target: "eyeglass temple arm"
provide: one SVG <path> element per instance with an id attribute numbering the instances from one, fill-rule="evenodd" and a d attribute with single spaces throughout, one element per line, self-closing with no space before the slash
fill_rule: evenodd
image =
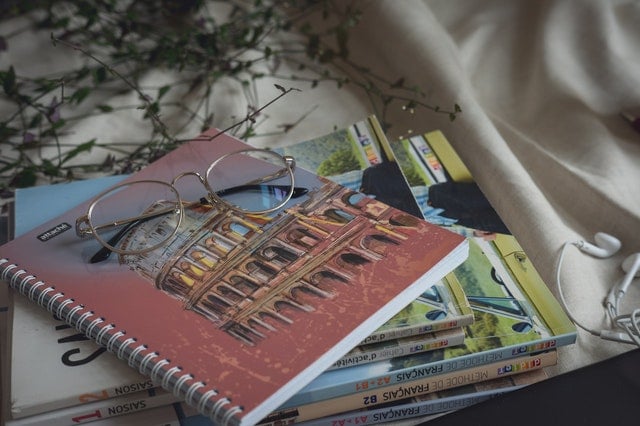
<path id="1" fill-rule="evenodd" d="M 286 185 L 267 185 L 255 183 L 257 181 L 253 181 L 246 184 L 232 187 L 216 191 L 216 195 L 223 196 L 230 195 L 237 192 L 249 190 L 258 190 L 267 189 L 272 192 L 279 190 L 283 192 L 287 192 L 290 190 L 290 186 Z M 297 198 L 302 196 L 308 193 L 308 189 L 301 187 L 294 187 L 291 198 Z"/>
<path id="2" fill-rule="evenodd" d="M 123 236 L 133 227 L 139 224 L 151 219 L 152 217 L 156 217 L 167 212 L 164 212 L 155 216 L 151 216 L 141 219 L 136 220 L 128 223 L 119 231 L 106 242 L 112 246 L 118 243 Z M 107 260 L 110 256 L 112 252 L 111 250 L 104 246 L 103 246 L 89 259 L 89 263 L 98 263 Z"/>

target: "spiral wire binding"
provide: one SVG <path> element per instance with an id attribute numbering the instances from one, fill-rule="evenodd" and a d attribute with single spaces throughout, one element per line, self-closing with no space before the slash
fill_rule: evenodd
<path id="1" fill-rule="evenodd" d="M 218 398 L 219 390 L 211 389 L 201 392 L 207 385 L 201 381 L 194 381 L 194 375 L 183 372 L 181 367 L 171 366 L 171 361 L 167 359 L 158 359 L 161 354 L 149 350 L 147 345 L 138 343 L 135 337 L 126 337 L 126 331 L 117 329 L 115 324 L 105 323 L 105 319 L 86 309 L 84 305 L 75 303 L 74 299 L 65 297 L 64 293 L 56 291 L 55 287 L 48 286 L 16 265 L 10 263 L 8 259 L 0 259 L 0 279 L 9 282 L 10 286 L 57 317 L 62 319 L 117 356 L 120 360 L 126 360 L 129 366 L 150 377 L 152 381 L 196 408 L 215 422 L 222 425 L 234 425 L 239 423 L 237 415 L 243 412 L 243 408 L 239 406 L 226 407 L 232 402 L 227 397 Z"/>

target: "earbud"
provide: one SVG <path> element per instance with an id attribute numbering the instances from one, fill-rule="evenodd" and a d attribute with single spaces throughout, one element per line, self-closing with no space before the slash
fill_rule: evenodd
<path id="1" fill-rule="evenodd" d="M 598 232 L 594 236 L 595 244 L 584 241 L 565 242 L 561 251 L 556 272 L 556 279 L 560 300 L 570 319 L 579 327 L 590 333 L 603 339 L 640 346 L 640 308 L 635 309 L 631 314 L 619 314 L 618 310 L 621 300 L 634 278 L 640 278 L 640 253 L 636 253 L 626 258 L 621 266 L 626 275 L 619 283 L 612 286 L 604 301 L 605 311 L 613 326 L 611 329 L 597 330 L 580 323 L 570 312 L 564 297 L 560 280 L 560 272 L 565 248 L 569 245 L 573 245 L 586 253 L 599 258 L 607 258 L 616 253 L 621 247 L 621 242 L 616 238 L 606 233 Z"/>
<path id="2" fill-rule="evenodd" d="M 599 232 L 594 235 L 595 244 L 584 241 L 578 241 L 574 243 L 580 250 L 593 256 L 601 258 L 609 257 L 616 253 L 621 248 L 621 242 L 616 238 L 608 234 L 601 232 Z"/>
<path id="3" fill-rule="evenodd" d="M 640 253 L 636 253 L 629 256 L 624 260 L 622 264 L 622 269 L 628 274 L 633 274 L 636 278 L 640 277 Z"/>
<path id="4" fill-rule="evenodd" d="M 640 253 L 636 253 L 629 256 L 624 260 L 622 264 L 622 269 L 627 273 L 623 280 L 618 287 L 618 292 L 625 293 L 633 279 L 640 277 Z"/>

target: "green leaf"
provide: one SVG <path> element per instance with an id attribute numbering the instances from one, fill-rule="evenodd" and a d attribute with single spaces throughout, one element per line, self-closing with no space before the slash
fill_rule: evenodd
<path id="1" fill-rule="evenodd" d="M 74 103 L 79 104 L 91 93 L 91 89 L 88 87 L 81 87 L 73 93 L 69 99 L 70 102 L 76 102 Z"/>
<path id="2" fill-rule="evenodd" d="M 42 118 L 43 118 L 42 114 L 37 114 L 33 116 L 28 125 L 29 130 L 30 129 L 37 128 L 42 122 Z"/>
<path id="3" fill-rule="evenodd" d="M 171 88 L 171 86 L 169 85 L 165 85 L 160 88 L 158 92 L 158 96 L 157 99 L 160 100 Z"/>
<path id="4" fill-rule="evenodd" d="M 60 169 L 49 160 L 47 159 L 43 159 L 41 167 L 42 168 L 42 172 L 47 176 L 51 176 L 55 177 L 60 175 Z"/>
<path id="5" fill-rule="evenodd" d="M 102 105 L 98 105 L 97 107 L 101 112 L 108 113 L 113 111 L 113 107 L 109 105 L 103 104 Z"/>
<path id="6" fill-rule="evenodd" d="M 50 127 L 42 131 L 41 136 L 42 138 L 47 137 L 53 137 L 57 136 L 57 130 L 58 130 L 66 125 L 66 121 L 64 119 L 60 119 L 50 124 Z"/>
<path id="7" fill-rule="evenodd" d="M 105 67 L 101 66 L 94 70 L 93 75 L 93 80 L 96 85 L 101 83 L 104 82 L 107 78 L 107 71 Z"/>
<path id="8" fill-rule="evenodd" d="M 18 188 L 23 188 L 33 186 L 37 183 L 37 175 L 34 169 L 30 167 L 22 170 L 17 173 L 10 182 L 10 186 Z"/>
<path id="9" fill-rule="evenodd" d="M 8 96 L 11 96 L 17 92 L 17 87 L 15 71 L 13 66 L 10 66 L 9 70 L 0 74 L 0 78 L 2 79 L 2 83 L 4 91 Z"/>
<path id="10" fill-rule="evenodd" d="M 0 123 L 0 142 L 4 142 L 9 140 L 12 137 L 20 133 L 20 129 L 13 127 L 9 126 L 8 123 Z"/>
<path id="11" fill-rule="evenodd" d="M 63 164 L 82 153 L 91 151 L 97 142 L 95 138 L 84 143 L 80 144 L 70 151 L 66 153 L 61 163 Z"/>

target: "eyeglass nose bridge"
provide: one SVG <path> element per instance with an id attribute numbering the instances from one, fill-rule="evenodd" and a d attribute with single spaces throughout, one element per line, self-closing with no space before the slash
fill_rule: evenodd
<path id="1" fill-rule="evenodd" d="M 206 190 L 207 196 L 202 198 L 198 202 L 202 202 L 203 198 L 207 202 L 213 204 L 218 202 L 215 196 L 212 196 L 213 192 L 207 180 L 203 175 L 198 172 L 194 171 L 187 171 L 179 174 L 173 178 L 171 182 L 171 186 L 178 192 L 179 192 L 175 186 L 178 181 L 183 178 L 188 176 L 192 176 L 196 177 Z"/>

